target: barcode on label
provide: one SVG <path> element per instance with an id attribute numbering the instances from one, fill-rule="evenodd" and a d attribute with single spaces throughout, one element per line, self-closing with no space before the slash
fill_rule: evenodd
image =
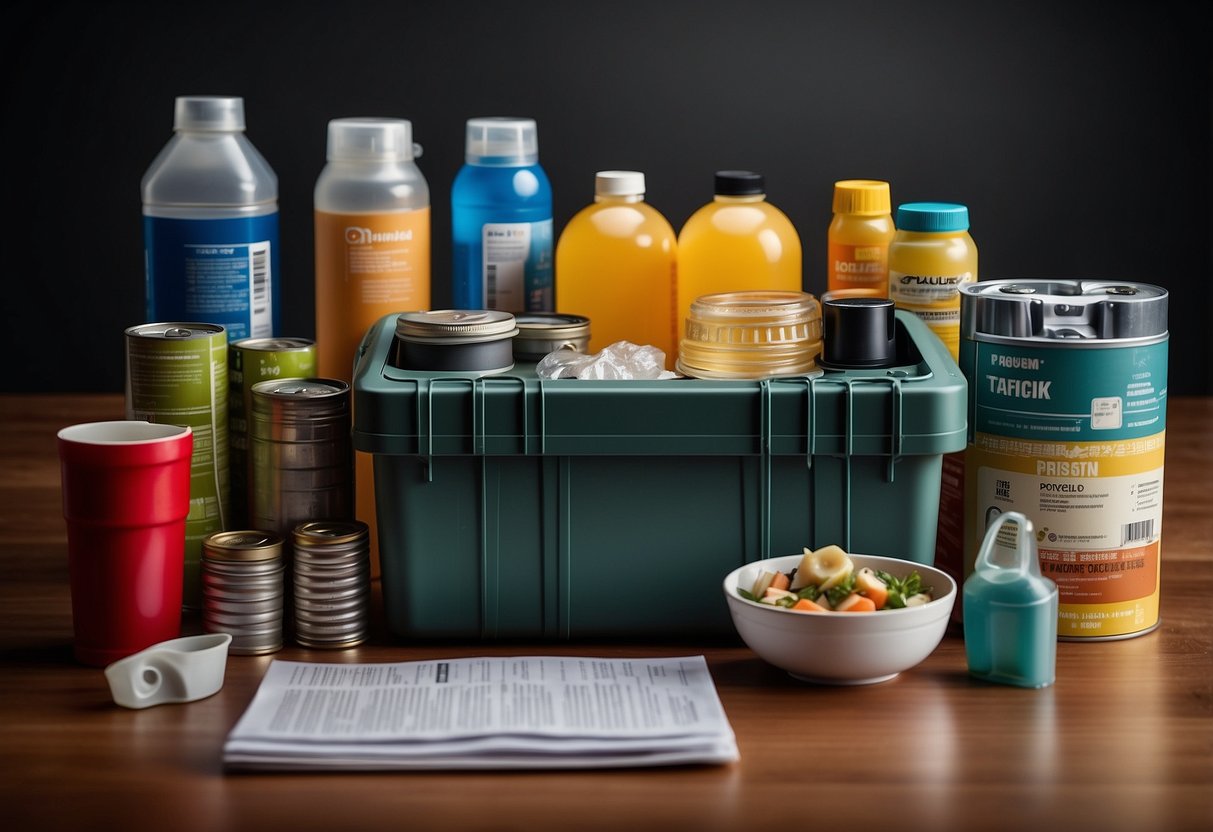
<path id="1" fill-rule="evenodd" d="M 270 258 L 270 243 L 266 241 L 249 245 L 250 301 L 250 337 L 272 337 L 272 312 L 270 306 L 271 289 Z"/>
<path id="2" fill-rule="evenodd" d="M 1148 541 L 1153 538 L 1154 526 L 1154 518 L 1139 521 L 1122 525 L 1122 536 L 1121 545 L 1138 542 Z"/>
<path id="3" fill-rule="evenodd" d="M 490 263 L 485 265 L 485 309 L 495 309 L 497 298 L 497 264 Z"/>

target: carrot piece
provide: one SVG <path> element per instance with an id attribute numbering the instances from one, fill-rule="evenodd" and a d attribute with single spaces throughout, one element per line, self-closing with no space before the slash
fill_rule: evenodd
<path id="1" fill-rule="evenodd" d="M 856 573 L 855 591 L 872 600 L 876 610 L 883 609 L 887 602 L 889 593 L 887 585 L 870 569 L 865 568 Z"/>
<path id="2" fill-rule="evenodd" d="M 789 609 L 794 611 L 809 612 L 821 612 L 828 611 L 810 599 L 802 598 Z"/>
<path id="3" fill-rule="evenodd" d="M 789 589 L 790 584 L 790 580 L 787 574 L 780 572 L 775 574 L 775 576 L 771 582 L 770 587 L 783 590 Z"/>
<path id="4" fill-rule="evenodd" d="M 836 611 L 847 612 L 874 612 L 876 607 L 872 599 L 868 598 L 857 593 L 852 593 L 840 602 L 835 608 Z"/>

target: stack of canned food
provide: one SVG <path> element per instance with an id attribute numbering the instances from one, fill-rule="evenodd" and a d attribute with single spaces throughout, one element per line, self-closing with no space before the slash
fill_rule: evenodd
<path id="1" fill-rule="evenodd" d="M 139 325 L 126 330 L 127 362 L 126 418 L 191 425 L 196 438 L 192 464 L 190 516 L 187 521 L 185 607 L 201 610 L 205 631 L 233 634 L 232 653 L 258 655 L 282 649 L 285 631 L 293 626 L 298 643 L 312 647 L 349 647 L 366 641 L 369 621 L 369 545 L 366 525 L 354 520 L 354 475 L 349 384 L 337 379 L 316 378 L 315 342 L 299 338 L 249 338 L 228 345 L 225 328 L 213 324 L 175 322 Z M 330 557 L 338 540 L 341 558 Z"/>

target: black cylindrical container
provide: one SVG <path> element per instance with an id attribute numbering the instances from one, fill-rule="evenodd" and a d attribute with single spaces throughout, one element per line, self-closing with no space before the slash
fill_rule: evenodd
<path id="1" fill-rule="evenodd" d="M 819 362 L 824 368 L 851 369 L 872 369 L 892 366 L 896 360 L 895 323 L 895 303 L 887 298 L 865 297 L 826 298 L 822 301 L 823 349 Z"/>

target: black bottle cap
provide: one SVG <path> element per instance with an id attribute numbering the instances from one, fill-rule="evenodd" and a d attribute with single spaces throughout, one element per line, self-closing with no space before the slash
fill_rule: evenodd
<path id="1" fill-rule="evenodd" d="M 722 170 L 715 173 L 715 194 L 730 196 L 757 195 L 765 193 L 765 182 L 762 174 L 749 171 L 733 170 Z"/>
<path id="2" fill-rule="evenodd" d="M 823 334 L 823 353 L 819 363 L 824 367 L 842 369 L 867 369 L 893 366 L 896 359 L 894 302 L 887 298 L 854 297 L 827 299 L 822 302 Z"/>

